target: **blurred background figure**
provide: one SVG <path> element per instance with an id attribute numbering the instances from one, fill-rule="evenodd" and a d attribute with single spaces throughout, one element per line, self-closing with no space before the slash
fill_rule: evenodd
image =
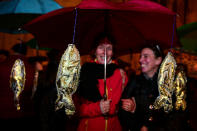
<path id="1" fill-rule="evenodd" d="M 35 69 L 34 65 L 30 64 L 27 59 L 26 55 L 27 49 L 26 45 L 22 43 L 21 43 L 13 45 L 11 53 L 10 54 L 7 59 L 3 60 L 5 61 L 0 64 L 0 73 L 1 71 L 0 80 L 1 85 L 0 92 L 0 104 L 1 102 L 0 109 L 0 119 L 3 126 L 5 126 L 5 129 L 10 130 L 25 130 L 28 126 L 32 126 L 32 122 L 34 117 L 34 113 L 32 100 L 30 99 L 31 95 L 31 91 L 33 86 L 33 81 L 34 77 Z M 24 90 L 20 96 L 20 100 L 21 110 L 17 111 L 14 102 L 14 95 L 9 83 L 11 70 L 14 63 L 16 59 L 21 59 L 24 63 L 25 64 L 26 76 L 25 86 Z M 24 127 L 19 126 L 22 122 L 23 123 Z M 5 125 L 13 125 L 11 126 L 7 126 Z"/>
<path id="2" fill-rule="evenodd" d="M 48 59 L 48 65 L 43 70 L 39 71 L 38 81 L 36 89 L 35 94 L 33 97 L 35 107 L 36 117 L 36 122 L 38 125 L 38 130 L 43 131 L 50 131 L 65 130 L 66 128 L 66 122 L 68 118 L 67 117 L 65 114 L 64 109 L 61 109 L 57 111 L 55 111 L 55 102 L 57 97 L 56 82 L 56 77 L 59 63 L 61 55 L 59 50 L 53 49 L 47 53 Z M 38 65 L 37 65 L 38 67 L 40 66 Z"/>
<path id="3" fill-rule="evenodd" d="M 0 50 L 0 63 L 4 62 L 8 59 L 9 55 L 9 51 L 5 50 Z"/>

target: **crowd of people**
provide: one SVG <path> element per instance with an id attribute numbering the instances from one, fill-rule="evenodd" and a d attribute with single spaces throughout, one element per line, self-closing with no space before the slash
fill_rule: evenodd
<path id="1" fill-rule="evenodd" d="M 180 131 L 191 130 L 189 122 L 189 104 L 185 111 L 177 110 L 179 111 L 174 110 L 168 113 L 164 112 L 163 109 L 155 110 L 152 106 L 155 100 L 159 95 L 157 79 L 158 79 L 158 72 L 164 56 L 164 54 L 160 46 L 158 41 L 147 41 L 146 46 L 142 47 L 140 56 L 141 74 L 136 76 L 129 77 L 122 67 L 119 66 L 118 63 L 114 57 L 115 41 L 109 34 L 101 34 L 95 39 L 94 46 L 92 49 L 94 53 L 91 61 L 83 64 L 81 68 L 79 84 L 76 92 L 73 96 L 73 100 L 75 101 L 76 113 L 71 117 L 66 116 L 64 109 L 55 111 L 55 102 L 57 98 L 57 91 L 55 83 L 58 66 L 61 55 L 58 50 L 53 50 L 48 53 L 48 64 L 46 68 L 42 68 L 40 64 L 36 62 L 33 64 L 28 62 L 24 56 L 26 52 L 25 50 L 22 54 L 16 54 L 9 56 L 5 52 L 5 56 L 11 58 L 2 60 L 0 66 L 1 73 L 3 73 L 0 77 L 1 83 L 2 85 L 0 99 L 1 106 L 0 110 L 1 116 L 1 123 L 5 123 L 5 125 L 11 122 L 16 127 L 5 127 L 9 129 L 14 129 L 18 126 L 17 130 L 22 126 L 26 126 L 22 124 L 19 118 L 25 118 L 29 117 L 31 120 L 29 124 L 33 127 L 29 130 L 52 131 L 60 130 L 97 131 L 162 131 Z M 9 86 L 9 73 L 6 71 L 10 71 L 14 62 L 17 58 L 21 58 L 25 64 L 27 77 L 26 78 L 25 90 L 21 97 L 22 103 L 22 107 L 20 112 L 16 112 L 13 101 L 13 95 Z M 22 47 L 21 46 L 16 49 L 15 52 L 21 52 Z M 37 78 L 36 84 L 35 88 L 35 78 Z M 25 119 L 22 121 L 26 121 L 30 119 Z"/>

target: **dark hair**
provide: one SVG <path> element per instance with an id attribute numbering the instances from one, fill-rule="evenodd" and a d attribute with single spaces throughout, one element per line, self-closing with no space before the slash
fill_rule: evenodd
<path id="1" fill-rule="evenodd" d="M 13 51 L 21 54 L 26 55 L 27 51 L 27 46 L 25 44 L 21 43 L 19 44 L 15 44 L 12 48 Z"/>
<path id="2" fill-rule="evenodd" d="M 103 32 L 99 34 L 98 35 L 94 40 L 91 48 L 92 49 L 91 54 L 92 57 L 96 57 L 94 56 L 95 54 L 96 48 L 99 46 L 100 42 L 106 38 L 109 40 L 113 47 L 113 54 L 115 54 L 116 50 L 115 49 L 116 42 L 114 38 L 111 34 L 104 32 Z M 114 59 L 114 55 L 113 56 Z"/>
<path id="3" fill-rule="evenodd" d="M 6 50 L 1 49 L 0 52 L 1 55 L 5 55 L 7 58 L 9 56 L 9 52 Z"/>
<path id="4" fill-rule="evenodd" d="M 165 58 L 164 57 L 163 51 L 160 46 L 161 43 L 159 41 L 155 40 L 149 40 L 145 41 L 145 42 L 144 46 L 141 50 L 145 48 L 148 48 L 152 50 L 156 58 L 159 57 Z"/>
<path id="5" fill-rule="evenodd" d="M 57 49 L 51 49 L 48 53 L 47 51 L 47 55 L 50 61 L 59 61 L 60 57 L 61 58 L 60 54 L 61 55 L 59 50 Z"/>
<path id="6" fill-rule="evenodd" d="M 115 40 L 112 35 L 108 33 L 103 32 L 101 33 L 94 39 L 94 43 L 93 44 L 92 49 L 96 49 L 97 47 L 100 43 L 100 42 L 106 38 L 110 41 L 113 46 L 114 46 L 115 42 Z"/>

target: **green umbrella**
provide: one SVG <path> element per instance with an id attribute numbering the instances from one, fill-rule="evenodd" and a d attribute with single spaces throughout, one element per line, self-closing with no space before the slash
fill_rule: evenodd
<path id="1" fill-rule="evenodd" d="M 50 48 L 43 48 L 45 47 L 39 48 L 39 47 L 37 43 L 37 40 L 34 38 L 30 40 L 25 43 L 25 44 L 31 48 L 36 49 L 37 51 L 37 55 L 36 56 L 28 57 L 29 62 L 32 63 L 37 62 L 35 61 L 41 62 L 42 61 L 46 61 L 47 59 L 47 57 L 45 56 L 39 56 L 39 55 L 38 51 L 40 50 L 44 50 L 49 51 L 52 49 Z"/>
<path id="2" fill-rule="evenodd" d="M 45 47 L 39 48 L 39 47 L 36 39 L 34 38 L 30 40 L 25 43 L 25 44 L 31 48 L 37 49 L 40 50 L 45 50 L 50 51 L 52 49 L 50 48 Z"/>
<path id="3" fill-rule="evenodd" d="M 192 22 L 194 23 L 186 24 L 182 26 L 177 29 L 177 33 L 183 49 L 184 51 L 193 53 L 197 53 L 197 22 Z"/>

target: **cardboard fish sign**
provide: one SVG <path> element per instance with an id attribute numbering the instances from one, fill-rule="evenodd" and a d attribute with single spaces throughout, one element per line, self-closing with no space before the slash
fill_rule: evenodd
<path id="1" fill-rule="evenodd" d="M 56 80 L 56 86 L 58 94 L 58 97 L 56 101 L 56 110 L 57 110 L 64 107 L 67 115 L 73 115 L 75 112 L 75 107 L 72 98 L 73 93 L 77 90 L 78 85 L 79 81 L 80 69 L 81 68 L 80 63 L 80 57 L 79 53 L 74 44 L 69 44 L 66 50 L 62 56 L 58 69 Z"/>
<path id="2" fill-rule="evenodd" d="M 23 61 L 19 59 L 17 59 L 14 64 L 11 71 L 10 80 L 10 88 L 13 90 L 14 94 L 14 101 L 16 105 L 17 109 L 17 110 L 21 110 L 20 109 L 19 99 L 20 95 L 24 89 L 26 77 L 25 67 Z"/>

